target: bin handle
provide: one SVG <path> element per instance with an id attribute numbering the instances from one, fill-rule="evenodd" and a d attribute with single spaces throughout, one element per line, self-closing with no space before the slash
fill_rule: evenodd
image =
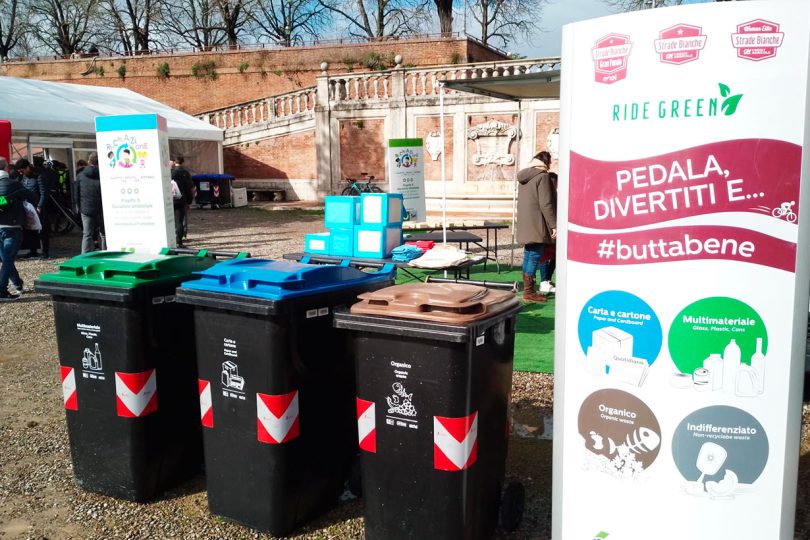
<path id="1" fill-rule="evenodd" d="M 339 264 L 339 266 L 344 267 L 349 267 L 351 264 L 351 260 L 349 259 L 343 259 Z"/>
<path id="2" fill-rule="evenodd" d="M 307 255 L 308 256 L 303 256 L 299 261 L 300 263 L 305 264 L 309 264 L 311 260 L 311 257 Z"/>
<path id="3" fill-rule="evenodd" d="M 211 251 L 204 249 L 199 250 L 188 248 L 163 248 L 160 253 L 162 255 L 193 255 L 199 257 L 226 258 L 241 259 L 248 258 L 252 255 L 248 252 Z"/>

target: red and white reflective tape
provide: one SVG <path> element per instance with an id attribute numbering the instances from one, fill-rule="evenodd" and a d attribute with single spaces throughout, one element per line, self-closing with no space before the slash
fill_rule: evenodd
<path id="1" fill-rule="evenodd" d="M 362 450 L 376 454 L 376 423 L 375 414 L 376 408 L 374 402 L 365 400 L 358 397 L 356 398 L 357 408 L 357 418 L 358 428 L 359 446 Z"/>
<path id="2" fill-rule="evenodd" d="M 198 382 L 200 405 L 201 423 L 203 427 L 213 428 L 214 426 L 212 403 L 212 397 L 210 381 L 206 381 L 198 378 Z"/>
<path id="3" fill-rule="evenodd" d="M 70 410 L 78 410 L 77 391 L 77 387 L 74 368 L 64 366 L 60 366 L 61 378 L 63 394 L 64 408 Z"/>
<path id="4" fill-rule="evenodd" d="M 299 436 L 299 409 L 298 390 L 282 395 L 270 395 L 257 393 L 257 418 L 258 440 L 263 443 L 278 444 L 289 442 Z"/>
<path id="5" fill-rule="evenodd" d="M 478 414 L 477 411 L 468 416 L 457 418 L 434 416 L 434 468 L 439 470 L 452 471 L 460 471 L 470 467 L 477 461 Z"/>
<path id="6" fill-rule="evenodd" d="M 143 372 L 130 373 L 115 372 L 116 402 L 118 416 L 132 418 L 146 416 L 157 411 L 157 400 L 156 371 L 154 368 Z"/>

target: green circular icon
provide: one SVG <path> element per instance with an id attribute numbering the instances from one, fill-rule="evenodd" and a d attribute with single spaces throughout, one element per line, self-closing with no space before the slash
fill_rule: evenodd
<path id="1" fill-rule="evenodd" d="M 760 357 L 767 352 L 767 330 L 759 314 L 747 304 L 739 300 L 726 297 L 711 297 L 694 302 L 682 310 L 675 318 L 669 331 L 668 344 L 670 355 L 674 363 L 682 373 L 692 374 L 698 368 L 704 367 L 704 361 L 712 355 L 728 355 L 727 348 L 734 349 L 735 354 L 739 354 L 739 363 L 750 365 L 755 353 Z M 757 351 L 758 339 L 761 339 L 761 350 Z"/>

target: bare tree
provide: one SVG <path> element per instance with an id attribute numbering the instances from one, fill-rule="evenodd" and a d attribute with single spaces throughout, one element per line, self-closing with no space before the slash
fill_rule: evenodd
<path id="1" fill-rule="evenodd" d="M 470 11 L 473 18 L 480 27 L 480 39 L 485 44 L 490 44 L 495 40 L 499 40 L 504 47 L 517 36 L 528 36 L 535 27 L 541 16 L 543 0 L 473 0 L 470 4 Z"/>
<path id="2" fill-rule="evenodd" d="M 634 11 L 643 9 L 678 5 L 682 4 L 684 0 L 606 0 L 607 4 L 616 8 L 621 11 Z"/>
<path id="3" fill-rule="evenodd" d="M 113 23 L 114 29 L 124 53 L 130 54 L 149 51 L 152 29 L 155 19 L 159 16 L 160 0 L 104 0 L 103 9 L 109 16 Z"/>
<path id="4" fill-rule="evenodd" d="M 295 43 L 302 41 L 304 36 L 318 36 L 318 30 L 322 29 L 329 20 L 328 11 L 318 0 L 257 0 L 251 17 L 261 34 L 279 45 L 290 46 Z"/>
<path id="5" fill-rule="evenodd" d="M 379 38 L 412 34 L 418 33 L 424 28 L 429 17 L 427 7 L 428 0 L 352 0 L 352 2 L 342 2 L 338 0 L 319 0 L 324 7 L 348 22 L 350 26 L 349 31 L 352 35 L 370 38 Z"/>
<path id="6" fill-rule="evenodd" d="M 249 15 L 252 4 L 251 0 L 213 0 L 213 2 L 219 12 L 219 16 L 221 20 L 228 45 L 232 48 L 236 48 L 239 43 L 239 34 L 245 27 L 249 20 Z"/>
<path id="7" fill-rule="evenodd" d="M 0 61 L 7 59 L 11 50 L 18 44 L 23 33 L 23 25 L 18 21 L 18 17 L 21 16 L 21 7 L 18 0 L 0 0 Z"/>
<path id="8" fill-rule="evenodd" d="M 453 0 L 434 0 L 437 10 L 438 19 L 439 19 L 440 32 L 443 37 L 447 37 L 452 34 L 453 14 Z"/>
<path id="9" fill-rule="evenodd" d="M 77 52 L 94 42 L 100 36 L 93 25 L 98 21 L 100 0 L 28 0 L 27 4 L 30 14 L 30 22 L 34 39 L 41 43 L 44 47 L 60 55 L 67 56 Z"/>
<path id="10" fill-rule="evenodd" d="M 158 24 L 160 40 L 170 47 L 185 44 L 201 50 L 208 50 L 223 44 L 226 40 L 225 30 L 215 0 L 164 0 Z"/>

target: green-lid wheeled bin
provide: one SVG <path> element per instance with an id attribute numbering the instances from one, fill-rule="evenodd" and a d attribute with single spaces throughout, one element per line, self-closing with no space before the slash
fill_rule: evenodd
<path id="1" fill-rule="evenodd" d="M 56 273 L 42 274 L 35 283 L 35 290 L 52 295 L 64 402 L 75 481 L 81 489 L 132 501 L 146 501 L 198 471 L 202 462 L 193 320 L 190 306 L 175 302 L 175 289 L 184 281 L 195 278 L 193 272 L 206 269 L 217 262 L 212 253 L 175 254 L 181 250 L 164 250 L 160 255 L 123 252 L 96 252 L 80 255 L 60 264 Z"/>
<path id="2" fill-rule="evenodd" d="M 332 327 L 334 309 L 352 305 L 360 294 L 393 284 L 395 269 L 390 265 L 373 274 L 346 266 L 316 265 L 257 259 L 225 261 L 203 272 L 199 280 L 184 283 L 177 291 L 178 301 L 194 305 L 199 374 L 199 386 L 209 508 L 212 513 L 274 535 L 285 535 L 337 504 L 357 451 L 357 431 L 355 414 L 354 365 L 348 346 L 347 334 Z"/>

